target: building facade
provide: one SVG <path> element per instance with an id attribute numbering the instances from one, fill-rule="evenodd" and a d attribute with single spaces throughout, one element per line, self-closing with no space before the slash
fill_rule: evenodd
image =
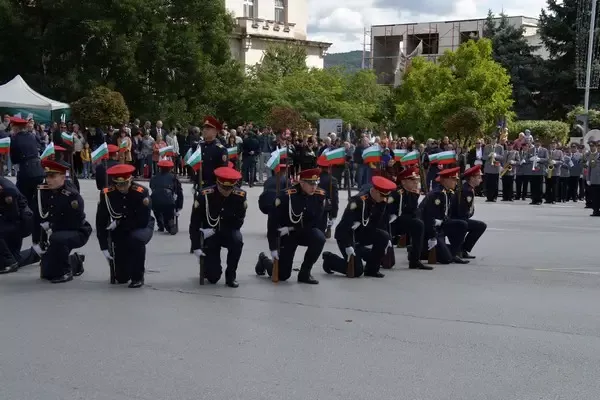
<path id="1" fill-rule="evenodd" d="M 237 23 L 236 28 L 230 40 L 230 45 L 232 56 L 248 67 L 261 62 L 265 51 L 270 44 L 293 44 L 303 46 L 306 50 L 307 56 L 306 63 L 309 68 L 323 68 L 324 58 L 331 43 L 312 41 L 307 39 L 308 12 L 308 0 L 226 0 L 226 8 L 233 13 Z"/>
<path id="2" fill-rule="evenodd" d="M 403 42 L 405 54 L 410 54 L 422 40 L 423 44 L 422 56 L 434 61 L 447 50 L 454 51 L 463 43 L 471 39 L 482 37 L 486 19 L 465 20 L 389 25 L 375 25 L 371 27 L 371 47 L 370 57 L 365 64 L 376 71 L 380 84 L 392 84 L 394 80 L 394 71 L 400 43 Z M 545 59 L 548 55 L 547 51 L 541 45 L 541 41 L 538 31 L 538 20 L 534 18 L 517 16 L 508 18 L 510 24 L 518 28 L 523 27 L 525 37 L 531 45 L 539 47 L 536 53 Z"/>

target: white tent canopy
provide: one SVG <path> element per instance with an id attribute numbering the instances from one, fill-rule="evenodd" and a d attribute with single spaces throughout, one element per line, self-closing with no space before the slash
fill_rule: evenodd
<path id="1" fill-rule="evenodd" d="M 46 97 L 38 93 L 31 88 L 27 84 L 20 75 L 18 75 L 7 83 L 3 85 L 0 85 L 0 108 L 34 109 L 50 111 L 65 109 L 71 108 L 68 104 L 56 101 Z"/>

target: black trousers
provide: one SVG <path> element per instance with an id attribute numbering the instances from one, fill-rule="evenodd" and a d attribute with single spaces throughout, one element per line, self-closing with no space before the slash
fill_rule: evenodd
<path id="1" fill-rule="evenodd" d="M 512 200 L 513 198 L 513 191 L 514 177 L 515 176 L 506 174 L 502 178 L 502 199 L 506 201 Z"/>
<path id="2" fill-rule="evenodd" d="M 435 239 L 437 240 L 436 251 L 436 257 L 439 264 L 448 264 L 452 262 L 453 257 L 457 256 L 459 252 L 463 247 L 466 235 L 468 231 L 468 225 L 465 220 L 451 219 L 444 222 L 441 228 L 436 235 Z M 446 244 L 446 238 L 448 238 L 449 244 Z"/>
<path id="3" fill-rule="evenodd" d="M 323 252 L 323 267 L 326 271 L 328 269 L 334 272 L 337 272 L 344 275 L 348 275 L 348 267 L 349 261 L 345 249 L 338 240 L 337 244 L 342 256 L 328 252 Z M 368 259 L 370 256 L 371 250 L 366 248 L 363 245 L 354 247 L 355 252 L 354 263 L 354 277 L 357 278 L 363 275 L 364 271 L 364 267 L 363 260 Z"/>
<path id="4" fill-rule="evenodd" d="M 570 196 L 569 187 L 569 177 L 559 177 L 558 180 L 558 190 L 557 194 L 560 201 L 565 202 L 571 199 L 572 197 Z"/>
<path id="5" fill-rule="evenodd" d="M 204 241 L 205 265 L 205 277 L 210 283 L 214 284 L 218 282 L 222 276 L 221 255 L 221 248 L 227 248 L 227 252 L 225 276 L 226 281 L 229 282 L 236 280 L 236 272 L 242 253 L 244 243 L 240 230 L 232 230 L 228 231 L 219 230 L 215 234 Z"/>
<path id="6" fill-rule="evenodd" d="M 45 254 L 41 257 L 41 276 L 46 279 L 50 279 L 57 278 L 67 273 L 71 272 L 71 265 L 69 261 L 69 255 L 72 250 L 84 246 L 87 242 L 91 233 L 91 228 L 87 231 L 79 230 L 57 231 L 53 232 L 48 240 L 49 244 Z"/>
<path id="7" fill-rule="evenodd" d="M 166 230 L 173 235 L 177 233 L 177 228 L 175 222 L 175 205 L 154 205 L 153 203 L 152 208 L 156 221 L 159 230 Z"/>
<path id="8" fill-rule="evenodd" d="M 22 243 L 22 236 L 17 232 L 12 235 L 6 235 L 0 239 L 0 269 L 8 267 L 20 262 L 21 258 L 20 255 L 20 251 Z"/>
<path id="9" fill-rule="evenodd" d="M 419 261 L 422 249 L 424 234 L 424 225 L 423 221 L 415 217 L 407 216 L 400 216 L 392 225 L 392 236 L 408 235 L 410 240 L 411 246 L 409 254 L 409 262 L 414 262 Z"/>
<path id="10" fill-rule="evenodd" d="M 488 173 L 484 175 L 485 177 L 485 186 L 486 196 L 487 200 L 491 201 L 497 199 L 498 195 L 499 174 L 492 174 Z"/>
<path id="11" fill-rule="evenodd" d="M 357 238 L 353 247 L 355 251 L 355 256 L 354 273 L 355 277 L 361 276 L 364 272 L 371 273 L 375 273 L 379 272 L 385 254 L 386 248 L 391 240 L 391 237 L 388 232 L 380 229 L 377 229 L 361 235 Z M 328 266 L 333 271 L 347 275 L 348 259 L 345 249 L 338 240 L 337 244 L 343 257 L 339 257 L 330 253 L 324 256 L 324 265 Z M 370 246 L 370 249 L 365 246 Z M 363 261 L 365 262 L 364 268 Z"/>
<path id="12" fill-rule="evenodd" d="M 585 199 L 586 195 L 586 183 L 585 178 L 580 177 L 579 180 L 579 184 L 578 199 L 581 200 Z"/>
<path id="13" fill-rule="evenodd" d="M 118 227 L 113 231 L 112 236 L 114 247 L 115 274 L 116 278 L 119 283 L 125 283 L 130 280 L 135 281 L 140 281 L 144 279 L 145 267 L 146 245 L 152 238 L 154 230 L 154 226 L 129 231 L 120 231 Z"/>
<path id="14" fill-rule="evenodd" d="M 557 176 L 553 176 L 549 178 L 547 177 L 545 178 L 546 186 L 545 199 L 547 203 L 555 202 L 557 198 L 558 190 L 558 183 L 559 179 Z"/>
<path id="15" fill-rule="evenodd" d="M 591 206 L 593 210 L 594 213 L 600 213 L 600 185 L 596 184 L 591 184 L 593 185 L 588 186 L 590 194 L 591 200 Z"/>
<path id="16" fill-rule="evenodd" d="M 516 199 L 520 199 L 525 200 L 527 196 L 528 192 L 528 188 L 530 180 L 530 176 L 526 175 L 517 175 L 516 178 Z"/>
<path id="17" fill-rule="evenodd" d="M 16 185 L 20 192 L 24 195 L 27 200 L 28 204 L 32 204 L 33 199 L 37 192 L 37 186 L 43 183 L 44 177 L 22 178 L 18 176 L 17 179 Z"/>
<path id="18" fill-rule="evenodd" d="M 280 238 L 279 265 L 279 281 L 285 281 L 291 277 L 293 265 L 293 260 L 298 246 L 306 246 L 307 248 L 302 265 L 300 269 L 299 276 L 309 276 L 313 266 L 318 260 L 326 241 L 323 231 L 317 228 L 312 228 L 299 231 L 292 231 L 291 233 Z M 267 271 L 270 276 L 272 275 L 272 269 L 267 268 Z"/>
<path id="19" fill-rule="evenodd" d="M 533 203 L 541 203 L 542 201 L 543 195 L 542 190 L 543 176 L 539 175 L 531 175 L 529 177 L 531 189 L 531 198 Z"/>
<path id="20" fill-rule="evenodd" d="M 462 249 L 467 252 L 471 252 L 476 244 L 487 228 L 487 224 L 482 221 L 477 220 L 473 219 L 467 219 L 467 234 L 463 244 Z"/>

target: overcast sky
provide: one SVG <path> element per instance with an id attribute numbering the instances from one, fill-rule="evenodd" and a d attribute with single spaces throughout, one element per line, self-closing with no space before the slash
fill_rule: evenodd
<path id="1" fill-rule="evenodd" d="M 309 39 L 333 43 L 329 53 L 362 50 L 364 28 L 373 25 L 389 24 L 482 18 L 486 16 L 489 8 L 498 15 L 503 9 L 507 15 L 512 16 L 520 15 L 537 18 L 541 9 L 546 4 L 546 0 L 389 0 L 309 0 Z"/>

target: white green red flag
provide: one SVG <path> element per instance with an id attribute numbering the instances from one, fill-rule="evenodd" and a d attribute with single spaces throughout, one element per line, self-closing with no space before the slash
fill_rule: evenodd
<path id="1" fill-rule="evenodd" d="M 324 151 L 323 154 L 326 158 L 329 165 L 329 166 L 336 165 L 344 165 L 345 163 L 346 152 L 345 148 L 337 148 L 333 149 L 329 149 Z"/>
<path id="2" fill-rule="evenodd" d="M 288 153 L 291 154 L 293 154 L 293 152 L 292 150 L 287 148 L 288 147 L 284 147 L 278 150 L 280 154 L 280 159 L 282 159 L 282 160 L 287 158 Z"/>
<path id="3" fill-rule="evenodd" d="M 238 149 L 236 145 L 235 147 L 231 147 L 227 149 L 228 157 L 228 159 L 237 159 L 238 157 Z"/>
<path id="4" fill-rule="evenodd" d="M 9 137 L 4 138 L 0 139 L 0 154 L 8 154 L 10 151 L 11 138 Z"/>
<path id="5" fill-rule="evenodd" d="M 42 160 L 49 157 L 50 156 L 55 154 L 54 142 L 50 142 L 48 146 L 45 148 L 40 157 Z"/>
<path id="6" fill-rule="evenodd" d="M 174 155 L 174 150 L 173 146 L 167 146 L 159 149 L 159 157 L 163 157 L 172 156 Z"/>
<path id="7" fill-rule="evenodd" d="M 401 165 L 405 166 L 417 164 L 419 162 L 420 154 L 418 150 L 413 150 L 402 157 L 400 161 Z"/>
<path id="8" fill-rule="evenodd" d="M 393 150 L 394 160 L 397 161 L 401 161 L 401 160 L 408 152 L 408 150 L 404 149 L 395 149 Z"/>
<path id="9" fill-rule="evenodd" d="M 201 146 L 198 146 L 196 150 L 190 156 L 186 162 L 187 165 L 191 167 L 194 171 L 198 171 L 200 168 L 202 164 L 202 153 Z"/>
<path id="10" fill-rule="evenodd" d="M 452 150 L 450 151 L 445 151 L 438 153 L 437 152 L 437 157 L 438 165 L 442 165 L 451 164 L 456 162 L 456 152 Z"/>
<path id="11" fill-rule="evenodd" d="M 92 163 L 96 163 L 104 159 L 108 159 L 109 155 L 107 144 L 108 143 L 102 143 L 98 148 L 91 153 Z"/>
<path id="12" fill-rule="evenodd" d="M 73 139 L 73 134 L 69 134 L 68 132 L 62 132 L 61 135 L 62 140 L 68 145 L 71 146 L 73 146 L 74 138 Z"/>
<path id="13" fill-rule="evenodd" d="M 271 153 L 271 155 L 266 164 L 267 167 L 275 172 L 279 172 L 280 169 L 281 157 L 282 152 L 279 150 L 275 150 L 275 151 Z"/>
<path id="14" fill-rule="evenodd" d="M 375 144 L 375 145 L 369 147 L 364 150 L 362 154 L 364 164 L 380 162 L 382 154 L 382 151 L 379 145 Z"/>

